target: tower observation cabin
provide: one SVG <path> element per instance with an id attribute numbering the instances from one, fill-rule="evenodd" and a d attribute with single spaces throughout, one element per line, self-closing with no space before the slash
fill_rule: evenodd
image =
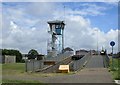
<path id="1" fill-rule="evenodd" d="M 50 28 L 48 32 L 50 36 L 50 37 L 47 44 L 47 54 L 49 57 L 53 57 L 57 56 L 57 54 L 63 53 L 64 45 L 64 34 L 63 36 L 65 24 L 64 21 L 54 20 L 56 21 L 50 21 L 46 22 L 48 23 Z"/>

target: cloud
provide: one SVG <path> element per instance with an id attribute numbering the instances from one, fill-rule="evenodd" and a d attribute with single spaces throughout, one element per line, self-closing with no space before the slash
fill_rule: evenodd
<path id="1" fill-rule="evenodd" d="M 23 26 L 26 27 L 31 26 L 39 21 L 39 19 L 36 19 L 29 16 L 28 15 L 25 11 L 25 9 L 18 6 L 19 7 L 13 8 L 14 7 L 5 8 L 3 7 L 4 10 L 7 10 L 5 11 L 3 11 L 3 20 L 7 15 L 7 19 L 14 21 L 19 25 L 23 27 Z"/>
<path id="2" fill-rule="evenodd" d="M 105 15 L 105 11 L 109 9 L 111 9 L 106 6 L 98 5 L 100 3 L 95 4 L 97 3 L 90 3 L 86 2 L 84 3 L 74 3 L 70 4 L 72 3 L 60 5 L 60 7 L 57 7 L 57 11 L 54 12 L 54 17 L 55 15 L 57 19 L 59 14 L 60 17 L 60 14 L 62 19 L 62 16 L 72 15 L 77 16 L 77 15 L 84 16 L 94 16 Z M 70 6 L 73 5 L 72 7 Z M 64 7 L 65 5 L 65 9 Z"/>
<path id="3" fill-rule="evenodd" d="M 40 29 L 42 30 L 36 29 L 38 28 L 34 29 L 36 28 L 28 29 L 21 28 L 18 26 L 12 21 L 11 21 L 9 30 L 10 30 L 9 36 L 5 37 L 3 40 L 3 47 L 6 48 L 13 48 L 21 50 L 22 52 L 26 52 L 33 48 L 36 49 L 38 49 L 40 51 L 42 49 L 47 49 L 45 47 L 46 43 L 45 45 L 48 36 L 47 35 L 46 30 Z M 47 36 L 42 36 L 45 35 Z M 43 37 L 40 37 L 41 36 Z"/>
<path id="4" fill-rule="evenodd" d="M 24 11 L 26 12 L 32 16 L 36 17 L 45 18 L 52 16 L 52 14 L 55 9 L 56 4 L 51 2 L 52 3 L 49 3 L 45 2 L 41 3 L 37 2 L 39 3 L 32 3 L 31 5 L 31 3 L 28 5 L 26 10 Z M 35 8 L 36 8 L 36 9 L 35 10 Z"/>
<path id="5" fill-rule="evenodd" d="M 66 40 L 65 44 L 66 46 L 70 46 L 74 48 L 74 49 L 78 49 L 82 48 L 90 50 L 91 49 L 97 49 L 97 40 L 98 42 L 99 49 L 100 51 L 103 46 L 104 48 L 108 49 L 108 52 L 112 51 L 110 50 L 110 46 L 109 44 L 111 40 L 114 40 L 116 43 L 115 50 L 116 50 L 115 52 L 119 51 L 117 50 L 118 44 L 117 46 L 118 40 L 117 41 L 118 35 L 118 30 L 112 30 L 112 29 L 107 33 L 106 33 L 102 31 L 98 29 L 100 28 L 92 28 L 91 25 L 90 20 L 82 17 L 83 16 L 69 16 L 67 19 L 66 23 L 67 23 L 65 30 L 65 42 Z"/>
<path id="6" fill-rule="evenodd" d="M 5 11 L 3 11 L 3 15 L 2 24 L 3 24 L 2 29 L 2 44 L 3 48 L 12 48 L 19 49 L 22 53 L 26 53 L 31 49 L 37 49 L 40 54 L 42 50 L 42 53 L 46 54 L 47 48 L 47 41 L 49 37 L 48 32 L 47 34 L 48 28 L 47 21 L 52 20 L 60 19 L 61 20 L 65 18 L 65 24 L 66 22 L 65 31 L 65 47 L 69 46 L 70 47 L 74 48 L 75 50 L 78 49 L 82 48 L 90 50 L 91 49 L 96 49 L 97 45 L 97 37 L 98 35 L 99 51 L 102 47 L 102 46 L 110 51 L 111 48 L 109 44 L 110 41 L 113 40 L 117 42 L 117 38 L 118 38 L 117 34 L 118 30 L 113 30 L 112 28 L 109 32 L 105 33 L 106 32 L 102 31 L 97 27 L 92 27 L 91 21 L 89 18 L 85 18 L 83 15 L 85 14 L 80 14 L 78 10 L 73 10 L 69 8 L 66 9 L 67 14 L 64 17 L 64 9 L 57 3 L 26 3 L 26 5 L 22 5 L 20 7 L 14 6 L 7 7 Z M 92 12 L 93 15 L 104 14 L 102 11 L 107 10 L 103 7 L 99 6 L 95 5 L 96 4 L 90 5 L 86 4 L 87 7 L 85 11 L 84 9 L 84 13 L 87 15 L 93 11 L 90 11 L 92 8 L 95 9 L 93 13 Z M 117 50 L 117 45 L 116 43 L 115 50 Z M 98 30 L 98 32 L 96 31 L 94 30 Z M 71 14 L 68 13 L 72 12 L 71 13 Z M 82 10 L 81 13 L 83 12 Z M 96 12 L 98 11 L 99 13 Z M 76 15 L 79 14 L 81 15 Z"/>

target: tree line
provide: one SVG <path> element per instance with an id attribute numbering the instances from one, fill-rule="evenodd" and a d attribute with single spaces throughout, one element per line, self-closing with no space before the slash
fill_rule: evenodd
<path id="1" fill-rule="evenodd" d="M 2 55 L 9 55 L 16 56 L 16 62 L 24 62 L 24 60 L 22 60 L 22 55 L 20 51 L 19 50 L 9 49 L 2 49 Z M 28 52 L 28 56 L 26 56 L 30 59 L 35 59 L 36 56 L 40 54 L 37 52 L 37 50 L 32 49 Z"/>
<path id="2" fill-rule="evenodd" d="M 11 49 L 2 49 L 2 55 L 9 55 L 16 56 L 16 62 L 22 62 L 22 55 L 20 51 Z"/>

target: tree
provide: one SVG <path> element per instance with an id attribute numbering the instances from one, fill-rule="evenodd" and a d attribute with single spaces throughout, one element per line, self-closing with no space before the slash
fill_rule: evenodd
<path id="1" fill-rule="evenodd" d="M 34 49 L 31 49 L 28 53 L 28 59 L 35 59 L 39 53 Z"/>

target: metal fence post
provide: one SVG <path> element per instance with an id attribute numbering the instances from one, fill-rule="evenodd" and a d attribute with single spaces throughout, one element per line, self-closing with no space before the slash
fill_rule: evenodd
<path id="1" fill-rule="evenodd" d="M 120 58 L 118 58 L 118 79 L 120 79 Z"/>
<path id="2" fill-rule="evenodd" d="M 27 60 L 25 58 L 25 72 L 27 72 Z"/>

